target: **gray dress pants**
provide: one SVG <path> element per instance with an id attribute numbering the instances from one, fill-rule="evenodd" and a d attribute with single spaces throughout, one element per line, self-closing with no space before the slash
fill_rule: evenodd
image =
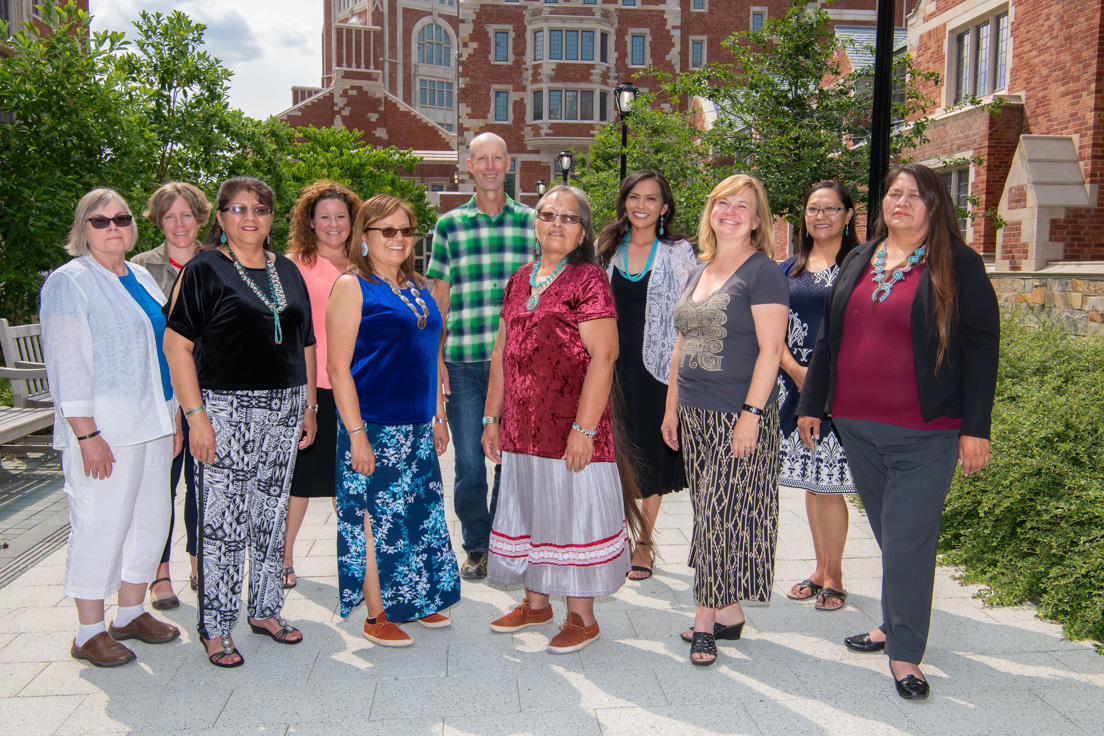
<path id="1" fill-rule="evenodd" d="M 886 654 L 893 660 L 919 664 L 925 652 L 930 624 L 938 539 L 944 502 L 957 463 L 959 431 L 955 430 L 920 430 L 861 420 L 833 418 L 842 440 L 857 490 L 865 508 L 874 535 L 882 551 L 883 576 L 882 591 L 883 628 L 886 633 Z"/>

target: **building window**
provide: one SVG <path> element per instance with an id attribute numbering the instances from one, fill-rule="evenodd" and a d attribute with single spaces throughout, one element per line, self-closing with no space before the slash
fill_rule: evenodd
<path id="1" fill-rule="evenodd" d="M 750 27 L 753 32 L 761 31 L 767 17 L 767 8 L 763 7 L 753 7 L 751 10 L 751 14 Z"/>
<path id="2" fill-rule="evenodd" d="M 532 120 L 537 121 L 543 120 L 543 100 L 544 94 L 542 90 L 532 91 Z"/>
<path id="3" fill-rule="evenodd" d="M 635 7 L 636 5 L 636 0 L 622 0 L 622 5 L 626 7 Z"/>
<path id="4" fill-rule="evenodd" d="M 564 60 L 579 60 L 579 32 L 574 30 L 569 30 L 564 32 Z"/>
<path id="5" fill-rule="evenodd" d="M 581 31 L 580 36 L 581 42 L 580 59 L 586 61 L 594 61 L 594 31 Z"/>
<path id="6" fill-rule="evenodd" d="M 549 33 L 549 60 L 563 60 L 563 30 L 551 30 Z"/>
<path id="7" fill-rule="evenodd" d="M 494 62 L 509 62 L 509 31 L 494 31 Z"/>
<path id="8" fill-rule="evenodd" d="M 591 90 L 565 89 L 548 89 L 547 95 L 548 120 L 579 121 L 593 121 L 595 117 L 595 92 Z M 539 91 L 533 91 L 533 120 L 543 119 L 543 93 Z M 601 110 L 605 107 L 604 94 L 599 93 L 599 103 Z"/>
<path id="9" fill-rule="evenodd" d="M 705 62 L 705 52 L 706 40 L 703 38 L 696 38 L 692 37 L 690 40 L 690 69 L 696 69 L 702 66 Z"/>
<path id="10" fill-rule="evenodd" d="M 646 35 L 630 35 L 630 57 L 629 64 L 632 66 L 646 66 Z"/>
<path id="11" fill-rule="evenodd" d="M 441 5 L 454 6 L 454 4 L 455 0 L 438 0 L 439 4 Z"/>
<path id="12" fill-rule="evenodd" d="M 691 9 L 697 11 L 702 11 L 706 10 L 705 4 L 705 0 L 693 0 Z"/>
<path id="13" fill-rule="evenodd" d="M 423 107 L 430 107 L 452 109 L 453 105 L 453 83 L 444 81 L 419 79 L 419 105 Z"/>
<path id="14" fill-rule="evenodd" d="M 599 92 L 599 121 L 603 122 L 608 119 L 608 98 L 606 92 Z"/>
<path id="15" fill-rule="evenodd" d="M 509 122 L 509 92 L 497 90 L 494 93 L 494 104 L 493 119 L 497 122 Z"/>
<path id="16" fill-rule="evenodd" d="M 543 47 L 544 33 L 543 31 L 533 31 L 533 61 L 542 61 L 544 57 L 544 51 Z"/>
<path id="17" fill-rule="evenodd" d="M 600 33 L 600 46 L 599 61 L 603 63 L 608 63 L 608 57 L 609 35 L 606 33 Z"/>
<path id="18" fill-rule="evenodd" d="M 586 5 L 593 5 L 597 4 L 597 0 L 583 0 L 583 4 Z"/>
<path id="19" fill-rule="evenodd" d="M 421 28 L 418 33 L 417 42 L 417 53 L 418 63 L 430 65 L 451 67 L 451 39 L 441 26 L 435 23 L 431 23 Z"/>
<path id="20" fill-rule="evenodd" d="M 1006 87 L 1007 79 L 1009 28 L 1007 11 L 998 15 L 983 18 L 970 27 L 956 33 L 954 37 L 953 72 L 947 76 L 954 81 L 953 104 L 960 104 L 971 96 L 983 97 Z"/>
<path id="21" fill-rule="evenodd" d="M 968 211 L 970 204 L 968 200 L 970 192 L 970 170 L 968 166 L 960 169 L 941 172 L 943 180 L 960 215 Z M 960 217 L 958 224 L 965 238 L 969 217 Z"/>

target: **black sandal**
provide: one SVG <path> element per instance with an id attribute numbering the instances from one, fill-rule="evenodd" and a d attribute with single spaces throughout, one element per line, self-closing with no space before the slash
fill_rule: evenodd
<path id="1" fill-rule="evenodd" d="M 691 663 L 697 666 L 710 666 L 715 662 L 718 655 L 714 635 L 707 632 L 694 631 L 691 645 L 690 656 Z M 712 659 L 694 659 L 694 654 L 712 655 Z"/>
<path id="2" fill-rule="evenodd" d="M 632 565 L 630 571 L 626 576 L 627 580 L 639 581 L 643 581 L 652 577 L 655 558 L 654 548 L 651 552 L 651 565 L 647 566 Z M 628 577 L 633 572 L 640 572 L 647 573 L 642 577 Z M 637 541 L 635 545 L 651 547 L 651 542 L 643 542 Z"/>
<path id="3" fill-rule="evenodd" d="M 302 642 L 304 637 L 292 640 L 287 637 L 294 633 L 302 633 L 298 629 L 292 626 L 279 615 L 273 617 L 276 622 L 281 626 L 280 630 L 273 632 L 262 626 L 255 624 L 251 621 L 248 622 L 252 633 L 264 635 L 281 644 L 294 645 Z"/>
<path id="4" fill-rule="evenodd" d="M 208 658 L 209 662 L 217 667 L 224 668 L 234 668 L 244 664 L 244 659 L 236 648 L 232 646 L 228 636 L 221 637 L 222 649 L 212 654 L 208 654 Z M 206 646 L 209 640 L 200 636 L 199 641 L 207 652 Z M 235 656 L 239 657 L 237 661 L 227 662 L 228 657 Z"/>
<path id="5" fill-rule="evenodd" d="M 726 626 L 719 623 L 715 622 L 714 627 L 713 636 L 715 640 L 729 640 L 733 641 L 741 639 L 742 630 L 746 621 L 736 624 Z M 684 631 L 680 636 L 682 640 L 691 644 L 693 640 L 692 635 Z"/>
<path id="6" fill-rule="evenodd" d="M 797 601 L 804 601 L 814 599 L 823 590 L 823 586 L 816 584 L 810 579 L 806 579 L 797 585 L 798 590 L 809 589 L 810 594 L 806 596 L 799 596 L 795 595 L 791 592 L 786 594 L 789 599 Z"/>
<path id="7" fill-rule="evenodd" d="M 282 584 L 284 589 L 292 589 L 296 587 L 297 583 L 297 578 L 294 567 L 284 567 L 282 570 Z M 295 580 L 289 584 L 288 580 L 289 576 L 295 576 Z"/>
<path id="8" fill-rule="evenodd" d="M 848 594 L 846 591 L 839 591 L 825 586 L 819 593 L 815 605 L 815 609 L 819 611 L 836 611 L 845 608 Z M 824 605 L 829 598 L 839 599 L 840 603 L 838 606 L 828 606 Z"/>

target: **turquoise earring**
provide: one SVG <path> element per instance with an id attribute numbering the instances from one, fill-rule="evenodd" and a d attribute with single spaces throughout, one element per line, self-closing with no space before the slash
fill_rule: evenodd
<path id="1" fill-rule="evenodd" d="M 220 234 L 219 239 L 220 244 L 226 244 L 227 240 L 224 232 Z"/>
<path id="2" fill-rule="evenodd" d="M 365 241 L 362 241 L 361 246 L 361 254 L 363 257 L 367 257 L 368 253 L 368 247 Z"/>
<path id="3" fill-rule="evenodd" d="M 845 227 L 844 235 L 846 236 L 849 235 L 849 222 Z"/>

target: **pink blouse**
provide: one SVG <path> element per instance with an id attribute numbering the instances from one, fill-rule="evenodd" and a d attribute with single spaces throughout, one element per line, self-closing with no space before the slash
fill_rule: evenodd
<path id="1" fill-rule="evenodd" d="M 591 359 L 579 335 L 579 324 L 586 321 L 617 316 L 613 298 L 605 273 L 598 267 L 587 264 L 570 265 L 541 293 L 539 304 L 533 311 L 527 311 L 526 302 L 530 295 L 529 278 L 533 264 L 527 264 L 514 273 L 506 287 L 501 317 L 506 326 L 506 340 L 503 352 L 504 402 L 501 420 L 501 448 L 506 451 L 557 459 L 563 457 L 578 407 L 582 386 Z M 608 401 L 597 427 L 593 458 L 594 462 L 615 462 Z"/>
<path id="2" fill-rule="evenodd" d="M 332 288 L 341 274 L 328 259 L 317 255 L 313 266 L 308 267 L 297 259 L 296 263 L 307 287 L 311 308 L 313 328 L 316 339 L 317 383 L 318 388 L 333 389 L 326 370 L 327 354 L 327 340 L 325 326 L 325 317 L 326 307 Z"/>

